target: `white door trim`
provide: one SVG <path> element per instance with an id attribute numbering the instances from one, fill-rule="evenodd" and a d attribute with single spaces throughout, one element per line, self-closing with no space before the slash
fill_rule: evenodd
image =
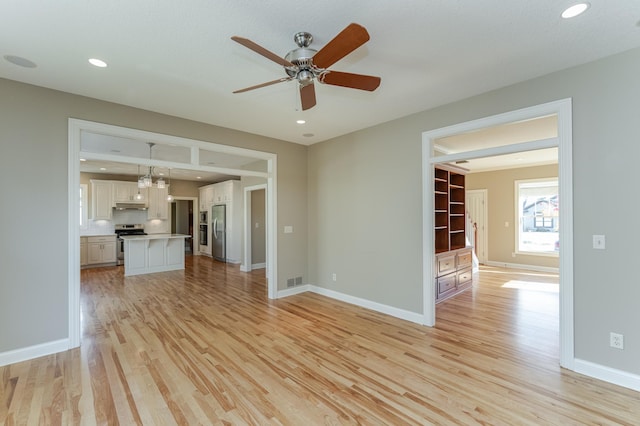
<path id="1" fill-rule="evenodd" d="M 277 196 L 277 154 L 236 147 L 152 132 L 84 120 L 68 118 L 68 274 L 69 278 L 68 289 L 68 318 L 69 348 L 79 347 L 81 342 L 80 313 L 80 252 L 79 207 L 80 163 L 81 135 L 83 131 L 93 132 L 131 139 L 150 140 L 162 143 L 191 147 L 191 164 L 179 163 L 167 161 L 159 162 L 166 167 L 203 170 L 243 176 L 263 177 L 267 179 L 267 219 L 266 223 L 267 233 L 267 272 L 268 298 L 273 299 L 277 297 L 277 205 L 275 201 Z M 267 161 L 267 173 L 241 169 L 233 169 L 199 166 L 198 149 L 202 149 L 263 160 Z M 83 152 L 85 158 L 136 164 L 145 164 L 144 159 Z"/>
<path id="2" fill-rule="evenodd" d="M 192 229 L 193 234 L 192 238 L 193 242 L 193 246 L 194 248 L 192 254 L 196 256 L 196 248 L 199 243 L 198 239 L 199 235 L 199 228 L 195 227 L 199 225 L 199 208 L 198 210 L 199 204 L 198 205 L 199 200 L 198 197 L 188 197 L 174 196 L 174 201 L 182 200 L 191 201 L 193 202 L 192 209 L 193 209 L 192 214 L 192 219 L 194 226 L 193 231 Z"/>
<path id="3" fill-rule="evenodd" d="M 453 158 L 459 160 L 494 155 L 515 149 L 519 152 L 550 146 L 558 146 L 559 191 L 563 204 L 560 210 L 560 220 L 562 224 L 560 231 L 560 242 L 562 249 L 560 253 L 560 365 L 571 370 L 575 370 L 574 344 L 573 253 L 572 134 L 572 104 L 569 98 L 539 105 L 429 131 L 423 133 L 422 145 L 423 159 L 423 297 L 423 324 L 431 326 L 435 325 L 434 251 L 433 212 L 434 189 L 433 184 L 433 166 L 438 163 L 449 161 Z M 553 114 L 558 115 L 558 137 L 554 138 L 555 145 L 548 140 L 512 145 L 508 148 L 500 147 L 466 153 L 434 157 L 433 142 L 440 138 L 522 120 L 532 119 Z"/>
<path id="4" fill-rule="evenodd" d="M 488 251 L 488 232 L 489 228 L 488 213 L 488 189 L 479 189 L 477 190 L 467 190 L 465 195 L 474 194 L 482 194 L 483 204 L 483 217 L 484 221 L 481 225 L 483 228 L 483 241 L 481 249 L 483 254 L 482 259 L 480 259 L 480 256 L 477 256 L 479 262 L 485 262 L 489 260 Z"/>
<path id="5" fill-rule="evenodd" d="M 260 184 L 258 185 L 248 186 L 244 188 L 244 249 L 243 263 L 240 267 L 241 271 L 248 272 L 252 270 L 252 258 L 251 254 L 252 250 L 252 227 L 251 204 L 251 192 L 264 189 L 266 194 L 267 184 Z M 265 198 L 265 209 L 267 202 Z M 267 275 L 270 273 L 267 268 Z M 267 267 L 268 269 L 268 260 L 267 262 Z"/>

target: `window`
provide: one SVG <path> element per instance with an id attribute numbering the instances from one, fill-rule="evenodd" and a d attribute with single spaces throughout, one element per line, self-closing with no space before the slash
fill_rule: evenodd
<path id="1" fill-rule="evenodd" d="M 80 223 L 80 229 L 86 229 L 88 225 L 88 215 L 87 196 L 87 192 L 88 184 L 81 184 L 79 189 L 79 193 Z"/>
<path id="2" fill-rule="evenodd" d="M 533 180 L 520 180 L 515 182 L 515 189 L 516 211 L 518 228 L 516 234 L 516 251 L 519 253 L 557 256 L 559 249 L 559 211 L 558 178 L 546 178 Z"/>

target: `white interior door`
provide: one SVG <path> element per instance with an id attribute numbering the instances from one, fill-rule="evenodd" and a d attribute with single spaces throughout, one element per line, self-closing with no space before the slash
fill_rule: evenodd
<path id="1" fill-rule="evenodd" d="M 480 190 L 467 190 L 465 194 L 465 199 L 466 209 L 470 217 L 472 222 L 475 226 L 475 231 L 476 241 L 470 242 L 475 245 L 475 253 L 479 263 L 486 263 L 488 254 L 487 243 L 487 189 L 482 189 Z"/>

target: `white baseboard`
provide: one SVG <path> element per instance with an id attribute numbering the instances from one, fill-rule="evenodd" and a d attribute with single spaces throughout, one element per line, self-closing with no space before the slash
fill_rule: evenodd
<path id="1" fill-rule="evenodd" d="M 500 262 L 491 261 L 487 261 L 483 264 L 490 266 L 501 267 L 515 269 L 521 269 L 534 271 L 543 272 L 559 273 L 559 268 L 538 266 L 533 265 L 519 264 Z"/>
<path id="2" fill-rule="evenodd" d="M 64 339 L 28 347 L 0 353 L 0 367 L 6 365 L 12 364 L 64 351 L 70 349 L 69 344 L 69 339 Z"/>
<path id="3" fill-rule="evenodd" d="M 283 290 L 279 290 L 277 294 L 277 298 L 282 298 L 291 296 L 303 293 L 309 291 L 310 291 L 310 285 L 306 284 L 288 288 Z"/>
<path id="4" fill-rule="evenodd" d="M 266 267 L 266 263 L 260 263 L 252 264 L 251 267 L 247 267 L 246 264 L 242 263 L 240 267 L 240 271 L 243 272 L 249 272 L 253 270 L 260 269 L 265 269 Z"/>
<path id="5" fill-rule="evenodd" d="M 640 375 L 633 374 L 579 359 L 574 359 L 574 371 L 578 373 L 582 374 L 611 383 L 637 391 L 640 391 Z"/>
<path id="6" fill-rule="evenodd" d="M 423 315 L 375 302 L 345 294 L 313 285 L 308 284 L 300 286 L 297 286 L 278 291 L 277 297 L 281 298 L 300 294 L 308 291 L 351 304 L 362 307 L 394 317 L 416 323 L 420 324 L 424 324 L 424 319 Z"/>

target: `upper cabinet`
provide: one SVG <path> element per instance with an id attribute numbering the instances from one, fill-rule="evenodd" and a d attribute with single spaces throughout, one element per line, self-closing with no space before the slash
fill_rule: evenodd
<path id="1" fill-rule="evenodd" d="M 113 202 L 115 203 L 124 202 L 122 203 L 138 201 L 139 200 L 135 200 L 139 190 L 138 187 L 137 182 L 113 182 Z M 141 201 L 147 201 L 144 193 L 145 191 L 141 191 L 140 193 L 143 197 Z"/>
<path id="2" fill-rule="evenodd" d="M 236 180 L 227 181 L 209 185 L 199 188 L 200 192 L 200 211 L 209 211 L 212 206 L 218 204 L 228 204 L 234 200 L 234 194 L 239 187 L 240 181 Z"/>
<path id="3" fill-rule="evenodd" d="M 111 181 L 105 181 L 91 180 L 92 217 L 95 220 L 110 220 L 112 217 L 112 211 L 113 199 L 112 190 L 113 186 Z"/>
<path id="4" fill-rule="evenodd" d="M 214 204 L 214 185 L 209 185 L 204 187 L 201 187 L 199 191 L 200 195 L 199 201 L 200 205 L 200 211 L 208 211 L 210 206 Z"/>
<path id="5" fill-rule="evenodd" d="M 169 207 L 169 203 L 167 199 L 168 193 L 168 187 L 162 188 L 158 188 L 155 186 L 148 188 L 148 206 L 147 215 L 148 219 L 168 219 Z"/>

